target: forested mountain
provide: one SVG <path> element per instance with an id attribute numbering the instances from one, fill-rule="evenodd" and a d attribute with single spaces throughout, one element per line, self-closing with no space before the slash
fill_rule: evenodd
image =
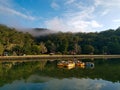
<path id="1" fill-rule="evenodd" d="M 92 33 L 69 33 L 71 32 L 66 33 L 58 32 L 58 33 L 36 36 L 32 36 L 32 34 L 27 33 L 18 31 L 14 28 L 10 28 L 4 25 L 0 25 L 0 55 L 3 55 L 7 53 L 9 55 L 16 55 L 31 54 L 35 55 L 36 54 L 50 53 L 61 54 L 120 54 L 120 26 L 119 28 L 115 30 L 111 29 L 97 33 L 98 32 Z M 40 29 L 38 27 L 36 32 L 42 33 L 39 31 L 43 31 Z M 45 29 L 45 31 L 50 31 L 46 29 Z"/>
<path id="2" fill-rule="evenodd" d="M 115 30 L 111 29 L 104 31 L 103 31 L 99 33 L 64 33 L 60 32 L 56 34 L 52 34 L 45 36 L 40 36 L 36 38 L 36 42 L 42 42 L 40 41 L 44 42 L 48 50 L 48 52 L 54 52 L 66 54 L 120 54 L 120 28 L 119 28 Z"/>
<path id="3" fill-rule="evenodd" d="M 16 54 L 14 55 L 21 54 L 23 52 L 27 52 L 27 48 L 31 47 L 32 43 L 34 43 L 34 39 L 33 38 L 30 34 L 17 31 L 15 28 L 10 28 L 4 25 L 0 25 L 0 54 L 3 54 L 3 52 L 9 52 L 9 54 Z"/>

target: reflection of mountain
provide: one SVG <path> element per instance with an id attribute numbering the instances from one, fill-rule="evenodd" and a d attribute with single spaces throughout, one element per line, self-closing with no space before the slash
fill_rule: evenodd
<path id="1" fill-rule="evenodd" d="M 61 78 L 67 78 L 71 77 L 80 78 L 86 78 L 97 79 L 101 79 L 114 82 L 120 81 L 120 72 L 119 74 L 120 68 L 120 61 L 116 59 L 112 60 L 113 59 L 109 60 L 96 60 L 94 61 L 95 65 L 95 67 L 94 69 L 84 68 L 85 69 L 81 68 L 74 68 L 70 70 L 66 69 L 57 68 L 57 61 L 50 62 L 50 61 L 47 62 L 43 60 L 44 61 L 39 61 L 23 62 L 19 63 L 17 62 L 10 68 L 9 68 L 7 72 L 5 72 L 2 66 L 3 66 L 0 62 L 0 86 L 5 84 L 8 83 L 15 81 L 13 80 L 24 79 L 26 81 L 41 82 L 46 80 L 41 80 L 43 79 L 38 77 L 36 78 L 30 77 L 31 75 L 35 75 L 48 77 Z M 42 79 L 40 80 L 37 79 Z"/>
<path id="2" fill-rule="evenodd" d="M 39 61 L 27 62 L 23 62 L 25 61 L 19 62 L 0 62 L 0 78 L 1 76 L 0 81 L 0 86 L 4 84 L 9 82 L 9 83 L 15 80 L 22 79 L 22 78 L 27 79 L 32 73 L 33 75 L 35 71 L 38 70 L 40 71 L 43 70 L 46 63 L 46 60 L 40 60 L 42 61 L 37 62 Z"/>

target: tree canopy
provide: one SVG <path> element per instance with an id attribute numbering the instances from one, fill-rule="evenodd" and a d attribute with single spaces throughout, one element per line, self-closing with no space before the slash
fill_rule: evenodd
<path id="1" fill-rule="evenodd" d="M 52 34 L 50 34 L 42 36 L 33 36 L 27 32 L 21 32 L 18 30 L 17 29 L 8 27 L 0 24 L 0 53 L 1 55 L 5 53 L 3 52 L 8 52 L 9 55 L 17 55 L 30 54 L 34 55 L 39 54 L 49 53 L 62 54 L 120 54 L 120 28 L 115 29 L 117 30 L 112 29 L 106 30 L 106 31 L 90 33 L 80 33 L 82 32 L 77 33 L 73 33 L 69 32 L 65 33 L 60 32 Z M 38 33 L 40 33 L 39 31 Z"/>

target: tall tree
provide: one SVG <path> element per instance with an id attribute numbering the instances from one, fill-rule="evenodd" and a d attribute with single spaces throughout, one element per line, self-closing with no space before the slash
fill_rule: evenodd
<path id="1" fill-rule="evenodd" d="M 94 47 L 91 45 L 85 45 L 83 48 L 83 53 L 86 54 L 93 54 L 94 52 Z"/>
<path id="2" fill-rule="evenodd" d="M 81 52 L 81 48 L 78 44 L 74 44 L 74 50 L 76 54 L 80 54 Z"/>
<path id="3" fill-rule="evenodd" d="M 55 53 L 56 51 L 56 47 L 54 43 L 52 41 L 48 40 L 45 45 L 46 45 L 47 50 L 48 48 L 48 53 Z"/>
<path id="4" fill-rule="evenodd" d="M 14 52 L 18 55 L 22 55 L 23 54 L 23 50 L 21 46 L 17 45 L 13 47 L 12 50 Z"/>
<path id="5" fill-rule="evenodd" d="M 2 55 L 4 51 L 4 47 L 0 42 L 0 55 Z"/>
<path id="6" fill-rule="evenodd" d="M 47 49 L 44 43 L 42 41 L 39 46 L 40 51 L 42 54 L 47 52 Z"/>

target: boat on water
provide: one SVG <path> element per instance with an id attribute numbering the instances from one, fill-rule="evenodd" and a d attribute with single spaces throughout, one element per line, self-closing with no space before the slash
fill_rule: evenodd
<path id="1" fill-rule="evenodd" d="M 71 67 L 75 66 L 75 62 L 71 61 L 60 61 L 60 63 L 59 61 L 57 65 L 60 66 L 67 67 Z"/>
<path id="2" fill-rule="evenodd" d="M 85 66 L 85 63 L 81 61 L 77 61 L 75 62 L 76 66 L 82 66 L 80 67 Z"/>
<path id="3" fill-rule="evenodd" d="M 65 66 L 66 61 L 61 61 L 56 64 L 59 66 Z"/>
<path id="4" fill-rule="evenodd" d="M 94 63 L 92 62 L 84 62 L 77 60 L 79 61 L 75 61 L 69 60 L 71 61 L 61 61 L 57 63 L 57 66 L 60 67 L 65 67 L 69 68 L 67 67 L 74 68 L 75 66 L 79 67 L 84 68 L 94 68 Z"/>
<path id="5" fill-rule="evenodd" d="M 74 64 L 73 66 L 57 66 L 58 68 L 62 68 L 70 70 L 71 69 L 75 68 Z"/>
<path id="6" fill-rule="evenodd" d="M 69 61 L 64 65 L 67 67 L 74 67 L 75 66 L 75 62 L 71 61 Z"/>
<path id="7" fill-rule="evenodd" d="M 85 64 L 86 68 L 94 68 L 94 63 L 92 62 L 86 62 Z"/>

